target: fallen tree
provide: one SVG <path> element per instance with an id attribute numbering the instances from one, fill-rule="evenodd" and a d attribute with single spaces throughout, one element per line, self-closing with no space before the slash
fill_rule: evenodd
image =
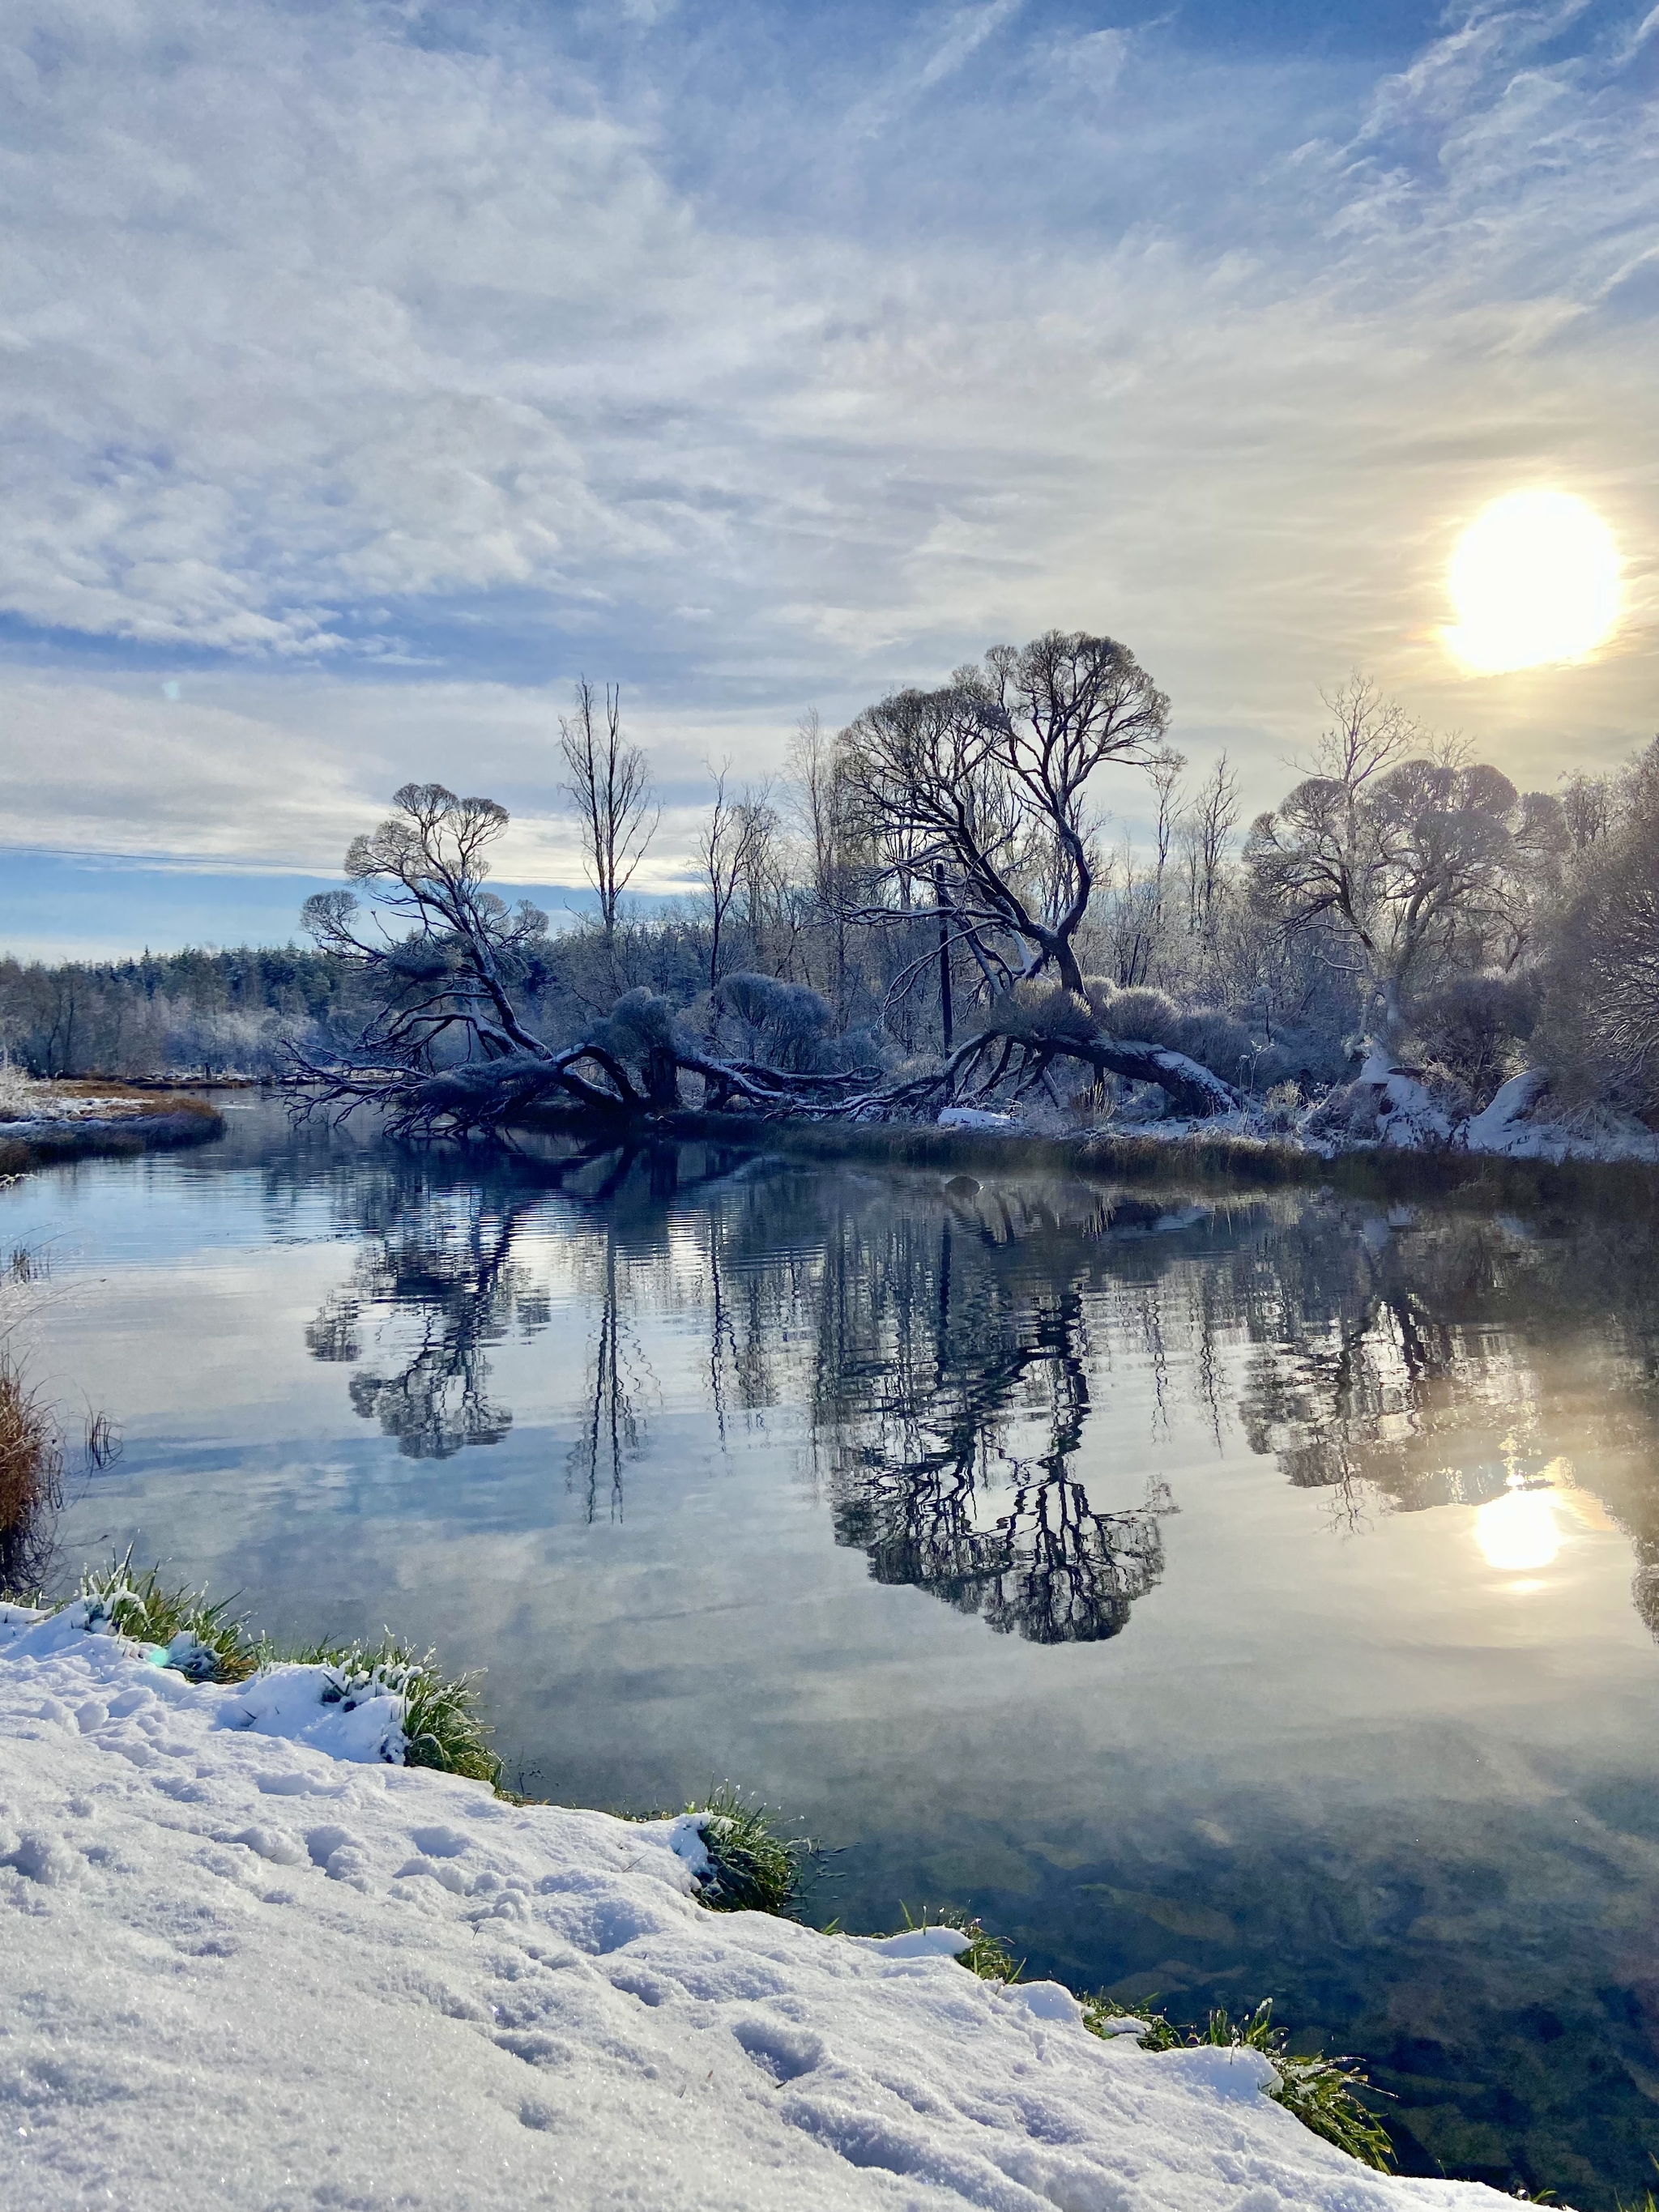
<path id="1" fill-rule="evenodd" d="M 1239 1091 L 1167 1036 L 1134 1033 L 1142 1017 L 1176 1018 L 1159 994 L 1017 982 L 990 1002 L 975 1032 L 933 1067 L 892 1079 L 873 1040 L 833 1039 L 828 1004 L 806 988 L 752 974 L 724 978 L 714 1000 L 770 1049 L 763 1055 L 724 1056 L 684 1026 L 668 1000 L 641 988 L 626 993 L 579 1042 L 556 1048 L 522 1021 L 514 995 L 550 957 L 547 916 L 526 901 L 512 907 L 486 886 L 489 848 L 508 825 L 505 808 L 429 783 L 399 789 L 390 817 L 349 848 L 344 872 L 363 890 L 323 892 L 306 902 L 304 924 L 317 944 L 361 973 L 377 1011 L 358 1035 L 327 1055 L 296 1048 L 286 1077 L 307 1110 L 346 1113 L 364 1103 L 385 1110 L 395 1134 L 489 1133 L 553 1106 L 616 1119 L 662 1115 L 683 1107 L 854 1120 L 907 1118 L 996 1097 L 1019 1098 L 1062 1060 L 1164 1090 L 1179 1113 L 1212 1115 L 1239 1106 Z M 687 1099 L 684 1079 L 696 1079 L 701 1095 Z"/>

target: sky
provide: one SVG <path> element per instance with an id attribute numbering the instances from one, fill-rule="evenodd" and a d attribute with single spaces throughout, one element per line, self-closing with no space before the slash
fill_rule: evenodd
<path id="1" fill-rule="evenodd" d="M 1276 0 L 977 0 L 944 7 L 842 0 L 623 0 L 559 7 L 523 0 L 10 0 L 0 71 L 0 945 L 40 957 L 288 937 L 300 904 L 404 780 L 433 777 L 512 808 L 497 873 L 561 905 L 580 872 L 556 783 L 556 729 L 577 675 L 617 683 L 665 803 L 642 889 L 676 888 L 714 767 L 775 775 L 806 709 L 834 728 L 883 692 L 1055 625 L 1121 637 L 1172 698 L 1171 738 L 1200 775 L 1224 747 L 1254 807 L 1272 804 L 1321 721 L 1320 694 L 1357 667 L 1528 787 L 1623 759 L 1659 725 L 1659 8 Z M 1605 520 L 1623 558 L 1624 619 L 1605 647 L 1574 664 L 1483 677 L 1448 650 L 1447 566 L 1461 531 L 1493 498 L 1534 486 L 1575 492 Z M 1130 823 L 1145 799 L 1127 775 L 1099 799 Z"/>

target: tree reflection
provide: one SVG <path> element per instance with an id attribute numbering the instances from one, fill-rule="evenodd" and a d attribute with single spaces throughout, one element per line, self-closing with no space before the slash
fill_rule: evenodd
<path id="1" fill-rule="evenodd" d="M 564 1474 L 585 1518 L 620 1518 L 655 1384 L 646 1352 L 656 1328 L 702 1331 L 706 1394 L 722 1451 L 783 1421 L 842 1545 L 864 1551 L 876 1582 L 922 1589 L 999 1632 L 1049 1644 L 1113 1637 L 1163 1571 L 1161 1486 L 1107 1497 L 1101 1396 L 1129 1387 L 1141 1443 L 1154 1452 L 1185 1409 L 1197 1410 L 1220 1451 L 1233 1425 L 1295 1486 L 1328 1497 L 1338 1527 L 1358 1527 L 1379 1512 L 1484 1504 L 1538 1485 L 1588 1486 L 1635 1545 L 1637 1607 L 1659 1635 L 1659 1287 L 1644 1224 L 1585 1217 L 1542 1224 L 1301 1194 L 1191 1205 L 1028 1178 L 996 1188 L 823 1170 L 690 1145 L 494 1164 L 380 1158 L 353 1166 L 349 1222 L 362 1240 L 352 1276 L 319 1310 L 306 1334 L 314 1357 L 351 1366 L 350 1401 L 412 1458 L 440 1458 L 508 1436 L 514 1419 L 492 1383 L 491 1357 L 508 1333 L 544 1334 L 551 1311 L 542 1270 L 555 1267 L 583 1324 L 585 1344 L 556 1343 L 557 1372 L 580 1379 Z"/>
<path id="2" fill-rule="evenodd" d="M 1099 1640 L 1121 1632 L 1134 1601 L 1158 1582 L 1164 1563 L 1158 1516 L 1170 1508 L 1161 1487 L 1137 1510 L 1100 1511 L 1073 1468 L 1092 1407 L 1083 1292 L 1076 1281 L 1036 1291 L 1004 1284 L 982 1262 L 1000 1240 L 973 1220 L 965 1264 L 948 1218 L 932 1239 L 908 1227 L 864 1254 L 859 1295 L 827 1301 L 818 1366 L 817 1423 L 836 1437 L 829 1483 L 837 1542 L 866 1551 L 876 1581 L 918 1587 L 1003 1632 L 1042 1644 Z M 1006 1213 L 1001 1224 L 1006 1244 L 1018 1242 Z"/>
<path id="3" fill-rule="evenodd" d="M 571 1484 L 582 1496 L 585 1519 L 591 1522 L 599 1517 L 602 1498 L 611 1519 L 622 1518 L 625 1466 L 641 1449 L 642 1430 L 637 1410 L 639 1355 L 626 1322 L 617 1279 L 617 1257 L 614 1239 L 605 1238 L 597 1286 L 590 1284 L 590 1297 L 597 1291 L 597 1310 L 590 1328 L 580 1425 L 567 1462 Z"/>
<path id="4" fill-rule="evenodd" d="M 488 1351 L 515 1323 L 531 1335 L 547 1326 L 548 1302 L 512 1257 L 513 1241 L 534 1198 L 499 1208 L 480 1192 L 475 1204 L 420 1208 L 396 1233 L 362 1245 L 349 1287 L 329 1296 L 305 1334 L 307 1347 L 319 1359 L 354 1363 L 362 1357 L 361 1327 L 366 1309 L 416 1316 L 414 1341 L 384 1373 L 367 1369 L 351 1377 L 349 1387 L 352 1407 L 363 1418 L 375 1420 L 406 1457 L 442 1459 L 469 1445 L 495 1443 L 509 1432 L 513 1414 L 492 1401 Z"/>
<path id="5" fill-rule="evenodd" d="M 479 1179 L 466 1159 L 386 1153 L 375 1172 L 354 1174 L 343 1194 L 343 1212 L 362 1241 L 350 1281 L 326 1297 L 305 1332 L 307 1348 L 318 1360 L 354 1364 L 363 1359 L 367 1325 L 405 1329 L 396 1361 L 353 1375 L 347 1388 L 355 1411 L 378 1424 L 406 1457 L 444 1459 L 468 1446 L 496 1444 L 510 1433 L 514 1414 L 493 1395 L 490 1353 L 514 1328 L 528 1339 L 546 1331 L 552 1314 L 549 1293 L 514 1252 L 529 1224 L 554 1200 L 593 1231 L 573 1247 L 572 1266 L 590 1310 L 583 1412 L 568 1469 L 592 1518 L 604 1496 L 613 1513 L 620 1510 L 623 1467 L 639 1448 L 638 1372 L 617 1267 L 618 1244 L 631 1236 L 653 1241 L 679 1185 L 675 1153 L 630 1146 L 495 1163 Z"/>
<path id="6" fill-rule="evenodd" d="M 1629 1536 L 1636 1554 L 1633 1601 L 1649 1629 L 1659 1635 L 1659 1490 L 1651 1475 L 1659 1414 L 1659 1295 L 1645 1227 L 1590 1217 L 1537 1228 L 1499 1218 L 1358 1209 L 1332 1217 L 1304 1209 L 1287 1227 L 1298 1249 L 1292 1261 L 1284 1232 L 1273 1237 L 1280 1294 L 1270 1313 L 1258 1313 L 1240 1413 L 1253 1449 L 1275 1456 L 1293 1484 L 1330 1492 L 1350 1524 L 1366 1507 L 1411 1511 L 1456 1504 L 1480 1506 L 1544 1486 L 1568 1496 L 1583 1483 Z"/>

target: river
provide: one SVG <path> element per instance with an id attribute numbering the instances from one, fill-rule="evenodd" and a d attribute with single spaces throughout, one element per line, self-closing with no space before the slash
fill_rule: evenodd
<path id="1" fill-rule="evenodd" d="M 945 1903 L 979 1912 L 1038 1972 L 1188 2021 L 1271 1995 L 1297 2042 L 1360 2055 L 1382 2087 L 1402 2166 L 1543 2190 L 1595 2212 L 1659 2180 L 1659 1274 L 1649 1232 L 1616 1219 L 1510 1218 L 1306 1193 L 1261 1198 L 826 1167 L 694 1145 L 579 1158 L 396 1152 L 374 1135 L 292 1128 L 274 1102 L 228 1094 L 227 1136 L 195 1152 L 64 1167 L 0 1190 L 0 1249 L 27 1247 L 43 1272 L 25 1334 L 33 1372 L 65 1406 L 103 1408 L 125 1435 L 119 1459 L 76 1480 L 58 1529 L 59 1577 L 122 1550 L 241 1601 L 282 1638 L 396 1631 L 487 1675 L 487 1701 L 512 1780 L 538 1796 L 635 1808 L 677 1804 L 728 1778 L 781 1809 L 823 1847 L 808 1913 L 866 1930 Z"/>

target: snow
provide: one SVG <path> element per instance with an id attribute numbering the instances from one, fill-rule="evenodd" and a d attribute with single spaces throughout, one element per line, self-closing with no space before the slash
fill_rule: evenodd
<path id="1" fill-rule="evenodd" d="M 1009 1114 L 966 1107 L 947 1107 L 939 1112 L 936 1125 L 944 1129 L 984 1131 L 1017 1128 L 1018 1125 L 1016 1117 Z"/>
<path id="2" fill-rule="evenodd" d="M 1374 2212 L 1507 2203 L 1475 2185 L 1376 2177 L 1314 2136 L 1261 2093 L 1270 2069 L 1249 2051 L 1140 2051 L 1129 2033 L 1103 2042 L 1079 2026 L 1075 1999 L 1053 1983 L 1000 1991 L 954 1963 L 960 1936 L 935 1928 L 878 1942 L 825 1935 L 761 1915 L 712 1915 L 692 1895 L 702 1848 L 695 1818 L 632 1825 L 595 1812 L 507 1804 L 480 1784 L 403 1766 L 386 1714 L 323 1703 L 324 1670 L 293 1667 L 234 1688 L 193 1683 L 78 1607 L 52 1618 L 0 1606 L 0 2204 L 8 2212 L 95 2205 L 472 2212 L 472 2208 L 718 2208 L 726 2212 L 983 2207 L 989 2212 Z"/>
<path id="3" fill-rule="evenodd" d="M 1463 1118 L 1449 1115 L 1419 1076 L 1374 1042 L 1368 1046 L 1358 1074 L 1330 1097 L 1306 1109 L 1292 1129 L 1249 1105 L 1241 1110 L 1198 1119 L 1166 1114 L 1146 1121 L 1121 1120 L 1122 1132 L 1163 1142 L 1232 1138 L 1330 1159 L 1346 1153 L 1382 1150 L 1451 1151 L 1489 1156 L 1559 1160 L 1659 1163 L 1659 1136 L 1631 1116 L 1603 1106 L 1556 1121 L 1547 1115 L 1551 1081 L 1546 1070 L 1528 1069 L 1505 1082 L 1483 1111 Z"/>
<path id="4" fill-rule="evenodd" d="M 1462 1133 L 1468 1149 L 1478 1152 L 1559 1161 L 1569 1158 L 1592 1158 L 1607 1162 L 1631 1160 L 1659 1161 L 1659 1136 L 1632 1117 L 1605 1108 L 1577 1116 L 1570 1122 L 1553 1121 L 1538 1110 L 1548 1096 L 1549 1079 L 1544 1071 L 1528 1069 L 1504 1084 L 1486 1109 L 1468 1121 Z"/>

